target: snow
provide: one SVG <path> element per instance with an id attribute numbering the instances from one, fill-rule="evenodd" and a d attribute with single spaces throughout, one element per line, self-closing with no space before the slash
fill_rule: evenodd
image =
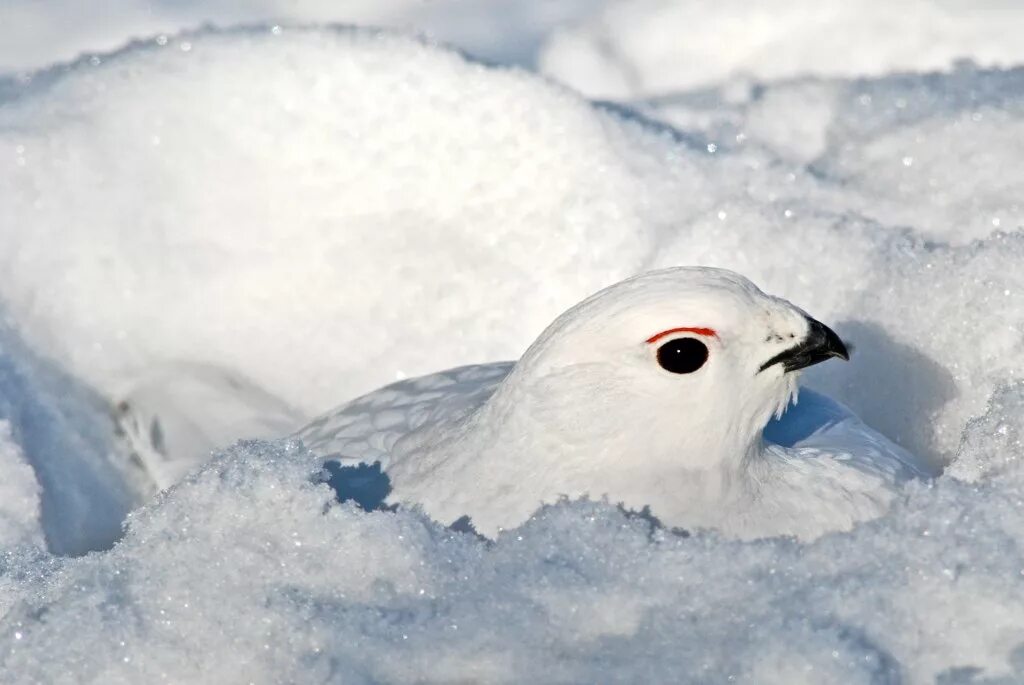
<path id="1" fill-rule="evenodd" d="M 1021 155 L 1020 115 L 1021 70 L 985 71 L 963 65 L 949 74 L 921 76 L 898 75 L 869 80 L 825 80 L 809 78 L 764 85 L 739 79 L 705 90 L 650 99 L 639 104 L 650 117 L 701 134 L 723 148 L 763 147 L 785 160 L 804 166 L 855 193 L 850 207 L 886 224 L 913 226 L 927 235 L 960 244 L 1019 226 L 1024 218 L 1019 196 L 1020 180 L 1005 172 Z"/>
<path id="2" fill-rule="evenodd" d="M 29 350 L 0 313 L 0 550 L 43 543 L 44 534 L 49 550 L 61 554 L 79 554 L 108 546 L 121 533 L 121 523 L 128 512 L 140 503 L 133 486 L 136 470 L 118 443 L 109 406 L 98 395 L 55 365 Z"/>
<path id="3" fill-rule="evenodd" d="M 337 23 L 392 27 L 456 45 L 482 58 L 505 63 L 534 64 L 539 48 L 552 30 L 587 16 L 601 6 L 601 0 L 526 1 L 522 0 L 328 0 L 206 0 L 190 2 L 171 0 L 105 0 L 99 5 L 71 0 L 5 0 L 0 6 L 0 71 L 28 74 L 34 69 L 73 59 L 83 53 L 104 53 L 121 47 L 129 38 L 143 38 L 206 26 L 228 26 L 242 24 L 276 24 Z"/>
<path id="4" fill-rule="evenodd" d="M 0 82 L 0 457 L 0 668 L 19 682 L 255 681 L 527 681 L 988 682 L 1024 679 L 1022 403 L 1024 288 L 1020 161 L 1024 70 L 960 66 L 943 74 L 892 73 L 944 66 L 965 55 L 982 65 L 1021 61 L 1002 32 L 1017 16 L 1007 3 L 942 24 L 964 5 L 907 3 L 909 24 L 887 22 L 878 2 L 855 16 L 828 2 L 821 9 L 843 31 L 814 32 L 779 12 L 788 51 L 720 53 L 703 75 L 637 60 L 649 76 L 633 109 L 598 103 L 523 70 L 487 67 L 443 48 L 396 35 L 336 28 L 205 31 L 137 42 L 121 50 Z M 146 432 L 157 414 L 198 464 L 226 437 L 268 437 L 386 381 L 461 364 L 515 358 L 554 315 L 595 289 L 643 269 L 689 263 L 731 267 L 815 314 L 857 345 L 852 363 L 823 365 L 806 379 L 902 445 L 950 468 L 934 482 L 910 485 L 886 518 L 805 545 L 782 538 L 742 544 L 705 531 L 675 536 L 604 503 L 560 503 L 492 543 L 436 525 L 414 511 L 365 513 L 335 501 L 316 460 L 295 443 L 244 441 L 154 498 L 114 429 L 113 408 L 126 401 Z M 541 67 L 585 92 L 603 92 L 572 74 L 565 41 L 613 38 L 618 51 L 637 44 L 630 21 L 592 35 L 600 14 L 545 47 Z M 843 50 L 822 54 L 823 38 L 852 40 L 870 34 L 871 50 Z M 61 54 L 12 49 L 27 66 L 64 58 L 80 47 Z M 125 21 L 102 40 L 164 28 Z M 613 3 L 602 12 L 655 11 L 665 3 Z M 178 480 L 191 464 L 167 464 L 158 486 Z M 751 15 L 732 2 L 701 21 Z M 25 2 L 0 10 L 51 11 Z"/>
<path id="5" fill-rule="evenodd" d="M 730 0 L 709 4 L 700 0 L 611 0 L 572 26 L 553 30 L 538 56 L 539 69 L 593 97 L 619 99 L 655 96 L 716 83 L 733 76 L 775 79 L 811 74 L 834 76 L 880 75 L 903 70 L 925 71 L 947 69 L 959 60 L 970 59 L 983 66 L 1008 66 L 1022 62 L 1024 49 L 1011 27 L 1022 25 L 1024 10 L 1015 0 L 872 0 L 852 3 L 841 0 L 778 0 L 758 3 Z"/>
<path id="6" fill-rule="evenodd" d="M 19 445 L 14 441 L 10 424 L 6 421 L 0 421 L 0 470 L 4 475 L 4 479 L 0 486 L 0 544 L 3 548 L 14 547 L 24 544 L 38 544 L 42 542 L 42 532 L 39 524 L 40 514 L 39 487 L 33 470 L 26 461 Z"/>
<path id="7" fill-rule="evenodd" d="M 897 511 L 886 520 L 804 546 L 785 539 L 743 544 L 709 534 L 675 537 L 606 504 L 578 502 L 545 509 L 532 521 L 488 544 L 469 534 L 450 532 L 412 512 L 368 514 L 334 501 L 334 492 L 310 479 L 320 464 L 292 443 L 246 443 L 132 515 L 127 537 L 109 553 L 68 560 L 17 559 L 11 571 L 26 575 L 13 602 L 4 588 L 1 666 L 26 682 L 411 682 L 464 680 L 498 682 L 682 682 L 739 680 L 763 683 L 830 682 L 971 682 L 970 675 L 1022 677 L 1018 646 L 1024 638 L 1020 479 L 1012 486 L 970 485 L 949 479 L 911 489 Z"/>

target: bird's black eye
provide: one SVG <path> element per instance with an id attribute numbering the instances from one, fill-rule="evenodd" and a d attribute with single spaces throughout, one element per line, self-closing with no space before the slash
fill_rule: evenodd
<path id="1" fill-rule="evenodd" d="M 705 364 L 709 354 L 707 346 L 698 339 L 686 337 L 670 340 L 657 349 L 657 360 L 660 366 L 667 371 L 677 374 L 687 374 L 695 372 Z"/>

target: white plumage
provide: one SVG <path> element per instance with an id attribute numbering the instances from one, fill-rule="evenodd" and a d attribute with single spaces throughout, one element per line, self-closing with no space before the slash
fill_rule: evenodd
<path id="1" fill-rule="evenodd" d="M 417 507 L 446 524 L 468 515 L 478 531 L 489 536 L 523 522 L 541 505 L 566 497 L 603 498 L 637 510 L 646 506 L 667 526 L 713 529 L 744 538 L 787 533 L 805 538 L 844 528 L 884 512 L 905 479 L 929 475 L 929 467 L 859 421 L 847 408 L 811 391 L 764 435 L 770 418 L 781 415 L 796 395 L 798 370 L 833 356 L 846 357 L 845 347 L 833 332 L 784 300 L 767 295 L 742 276 L 717 268 L 676 268 L 644 274 L 602 290 L 557 318 L 517 362 L 464 367 L 397 383 L 364 396 L 312 422 L 296 434 L 312 451 L 345 464 L 381 462 L 392 484 L 388 502 Z"/>

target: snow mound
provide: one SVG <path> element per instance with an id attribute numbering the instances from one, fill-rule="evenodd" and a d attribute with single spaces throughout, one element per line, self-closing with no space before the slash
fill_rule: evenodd
<path id="1" fill-rule="evenodd" d="M 93 63 L 44 73 L 10 95 L 0 114 L 0 197 L 4 224 L 16 228 L 0 236 L 0 291 L 19 327 L 36 348 L 63 362 L 115 403 L 134 392 L 140 379 L 183 361 L 213 366 L 278 397 L 302 418 L 390 380 L 467 362 L 515 357 L 555 314 L 597 288 L 639 270 L 652 252 L 656 231 L 677 221 L 679 201 L 669 193 L 679 180 L 653 177 L 664 168 L 665 142 L 523 72 L 489 69 L 406 38 L 341 30 L 271 32 L 264 30 L 180 37 L 163 46 L 151 42 Z M 677 162 L 691 189 L 706 184 L 694 170 L 698 160 L 684 153 Z"/>
<path id="2" fill-rule="evenodd" d="M 1024 47 L 1009 28 L 1024 21 L 1021 5 L 1011 0 L 992 0 L 980 3 L 969 0 L 879 0 L 851 3 L 840 0 L 778 0 L 768 3 L 751 3 L 738 0 L 710 3 L 695 0 L 612 0 L 575 26 L 553 32 L 537 59 L 542 71 L 594 98 L 625 99 L 665 94 L 716 83 L 739 74 L 767 80 L 811 74 L 835 76 L 877 75 L 904 70 L 925 71 L 950 68 L 958 59 L 970 59 L 984 66 L 1010 66 L 1024 61 Z"/>
<path id="3" fill-rule="evenodd" d="M 320 462 L 294 444 L 249 442 L 239 445 L 132 516 L 126 537 L 112 551 L 44 564 L 32 553 L 7 557 L 0 570 L 20 577 L 17 586 L 0 584 L 0 667 L 27 682 L 409 682 L 466 680 L 496 682 L 846 682 L 980 682 L 973 677 L 1023 677 L 1024 613 L 1021 486 L 967 485 L 948 478 L 910 490 L 891 517 L 843 535 L 828 536 L 806 547 L 785 539 L 743 544 L 704 534 L 680 538 L 603 503 L 580 502 L 545 508 L 521 528 L 502 534 L 494 544 L 441 528 L 414 512 L 364 512 L 335 502 L 334 493 L 316 477 Z"/>

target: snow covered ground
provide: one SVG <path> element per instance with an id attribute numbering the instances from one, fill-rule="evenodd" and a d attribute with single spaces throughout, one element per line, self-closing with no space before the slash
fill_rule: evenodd
<path id="1" fill-rule="evenodd" d="M 1024 376 L 1024 174 L 1024 70 L 967 65 L 940 73 L 895 73 L 909 69 L 1024 61 L 1002 31 L 1021 19 L 1011 5 L 994 3 L 961 22 L 936 19 L 967 12 L 960 3 L 911 3 L 930 51 L 908 49 L 874 3 L 859 14 L 863 60 L 822 60 L 821 33 L 794 24 L 810 5 L 786 2 L 777 25 L 730 5 L 679 19 L 688 26 L 747 18 L 791 50 L 727 54 L 712 44 L 696 77 L 685 54 L 628 57 L 643 87 L 623 90 L 612 67 L 592 71 L 592 44 L 611 44 L 624 61 L 642 26 L 659 24 L 666 2 L 614 2 L 598 9 L 579 2 L 574 26 L 546 35 L 539 2 L 496 57 L 533 65 L 589 94 L 630 98 L 630 104 L 596 103 L 527 71 L 482 65 L 446 49 L 397 35 L 347 29 L 252 28 L 145 39 L 122 50 L 0 80 L 0 500 L 0 671 L 20 682 L 536 681 L 1011 682 L 1024 678 L 1024 473 L 1020 466 Z M 390 380 L 464 363 L 516 357 L 555 314 L 597 288 L 643 269 L 684 263 L 725 265 L 813 312 L 858 346 L 852 363 L 820 366 L 807 383 L 843 400 L 880 431 L 949 468 L 936 482 L 912 485 L 890 516 L 804 546 L 785 539 L 740 544 L 709 533 L 673 537 L 604 503 L 559 504 L 491 544 L 437 526 L 414 512 L 366 514 L 336 503 L 315 459 L 289 441 L 242 442 L 154 499 L 113 426 L 124 401 L 138 417 L 172 417 L 162 438 L 202 462 L 206 447 L 236 437 L 274 438 L 319 412 Z M 68 56 L 57 48 L 6 49 L 5 66 L 19 69 Z M 132 22 L 127 0 L 109 40 L 166 26 Z M 110 546 L 124 513 L 142 502 L 116 547 L 82 557 L 63 556 Z M 177 482 L 191 461 L 155 469 L 156 486 Z M 207 19 L 266 17 L 212 5 Z M 617 12 L 643 12 L 654 22 L 616 20 Z M 501 25 L 498 4 L 480 15 Z"/>

